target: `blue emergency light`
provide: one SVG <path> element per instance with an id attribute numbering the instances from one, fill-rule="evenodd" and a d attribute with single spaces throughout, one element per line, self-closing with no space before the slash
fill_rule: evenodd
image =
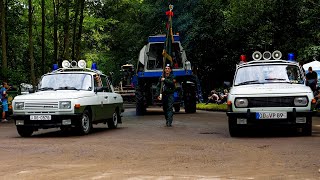
<path id="1" fill-rule="evenodd" d="M 148 42 L 151 43 L 156 43 L 154 42 L 160 43 L 165 42 L 166 38 L 166 36 L 164 35 L 160 35 L 158 36 L 149 36 Z M 176 42 L 180 41 L 180 36 L 178 35 L 173 35 L 174 41 Z"/>
<path id="2" fill-rule="evenodd" d="M 92 63 L 91 68 L 93 70 L 97 70 L 97 64 L 96 63 Z"/>
<path id="3" fill-rule="evenodd" d="M 288 53 L 288 61 L 295 61 L 294 56 L 294 54 L 292 53 Z"/>
<path id="4" fill-rule="evenodd" d="M 53 71 L 57 70 L 59 68 L 58 65 L 59 64 L 53 64 Z"/>

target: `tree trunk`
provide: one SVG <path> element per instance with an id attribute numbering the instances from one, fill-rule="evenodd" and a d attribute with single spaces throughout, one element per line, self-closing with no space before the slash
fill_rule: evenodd
<path id="1" fill-rule="evenodd" d="M 64 45 L 63 58 L 65 59 L 69 59 L 69 31 L 70 27 L 69 22 L 69 0 L 66 0 L 65 4 L 66 8 L 65 21 L 65 29 L 63 30 L 65 30 L 64 34 L 65 32 L 64 39 Z"/>
<path id="2" fill-rule="evenodd" d="M 81 9 L 80 14 L 79 26 L 79 30 L 77 39 L 76 52 L 76 60 L 79 60 L 80 56 L 81 39 L 82 33 L 82 29 L 84 16 L 83 13 L 85 4 L 85 0 L 81 0 L 81 4 L 80 5 Z"/>
<path id="3" fill-rule="evenodd" d="M 42 45 L 42 69 L 41 67 L 42 71 L 42 74 L 46 73 L 45 72 L 45 0 L 41 0 L 42 14 L 42 41 L 41 39 Z"/>
<path id="4" fill-rule="evenodd" d="M 58 33 L 57 35 L 58 27 L 58 10 L 57 6 L 59 5 L 56 4 L 56 0 L 53 0 L 54 16 L 54 30 L 53 35 L 54 33 L 54 49 L 53 64 L 59 63 L 57 62 L 58 60 Z"/>
<path id="5" fill-rule="evenodd" d="M 79 1 L 81 0 L 75 0 L 75 17 L 73 31 L 73 38 L 72 53 L 72 60 L 75 60 L 75 51 L 76 41 L 76 37 L 77 21 L 79 12 L 79 8 L 80 4 Z"/>
<path id="6" fill-rule="evenodd" d="M 4 0 L 0 0 L 0 4 L 1 18 L 1 34 L 2 52 L 2 71 L 3 79 L 7 81 L 8 75 L 7 73 L 8 71 L 7 52 L 6 35 L 6 23 L 5 21 L 6 17 Z"/>
<path id="7" fill-rule="evenodd" d="M 32 28 L 33 30 L 32 24 L 33 26 L 32 17 L 33 13 L 32 0 L 28 0 L 29 6 L 29 11 L 28 15 L 29 23 L 29 55 L 31 67 L 31 79 L 33 87 L 35 88 L 36 84 L 35 73 L 34 65 L 35 63 L 33 55 L 33 41 Z"/>

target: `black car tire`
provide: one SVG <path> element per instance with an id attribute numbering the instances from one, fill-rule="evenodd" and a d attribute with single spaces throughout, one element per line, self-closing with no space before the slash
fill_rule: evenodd
<path id="1" fill-rule="evenodd" d="M 118 123 L 120 119 L 121 118 L 119 113 L 118 110 L 115 110 L 112 116 L 112 119 L 108 120 L 107 123 L 108 127 L 111 129 L 116 129 L 118 125 Z"/>
<path id="2" fill-rule="evenodd" d="M 19 135 L 22 137 L 29 137 L 33 134 L 34 130 L 32 128 L 21 126 L 17 126 L 17 130 Z"/>
<path id="3" fill-rule="evenodd" d="M 81 117 L 79 126 L 78 127 L 78 131 L 80 135 L 85 135 L 89 134 L 92 129 L 92 122 L 90 113 L 86 108 L 83 113 Z"/>

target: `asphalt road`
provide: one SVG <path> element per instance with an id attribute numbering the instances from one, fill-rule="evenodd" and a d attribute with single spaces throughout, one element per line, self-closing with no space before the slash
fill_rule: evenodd
<path id="1" fill-rule="evenodd" d="M 128 108 L 124 114 L 123 123 L 118 129 L 110 130 L 103 124 L 95 126 L 94 131 L 88 136 L 77 136 L 73 134 L 63 134 L 57 129 L 37 131 L 31 138 L 20 138 L 13 123 L 0 123 L 0 179 L 90 179 L 94 180 L 101 179 L 157 179 L 161 180 L 168 179 L 320 179 L 320 117 L 315 117 L 313 123 L 313 136 L 309 137 L 300 136 L 290 131 L 271 129 L 250 133 L 243 137 L 231 138 L 228 133 L 226 113 L 201 111 L 191 114 L 178 113 L 174 115 L 173 128 L 164 127 L 165 121 L 160 108 L 149 109 L 149 113 L 145 116 L 137 117 L 133 108 Z"/>

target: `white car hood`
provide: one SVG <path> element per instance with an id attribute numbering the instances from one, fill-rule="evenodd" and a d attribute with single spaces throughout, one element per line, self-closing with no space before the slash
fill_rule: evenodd
<path id="1" fill-rule="evenodd" d="M 73 99 L 81 97 L 85 97 L 92 96 L 94 93 L 91 91 L 86 91 L 68 90 L 59 90 L 55 91 L 42 91 L 24 95 L 20 95 L 15 97 L 14 100 L 51 100 L 68 99 Z"/>
<path id="2" fill-rule="evenodd" d="M 311 88 L 302 84 L 294 84 L 274 83 L 269 83 L 267 84 L 257 84 L 247 85 L 235 86 L 231 88 L 230 94 L 237 95 L 255 95 L 264 94 L 262 95 L 271 94 L 288 94 L 307 93 L 312 93 Z"/>

